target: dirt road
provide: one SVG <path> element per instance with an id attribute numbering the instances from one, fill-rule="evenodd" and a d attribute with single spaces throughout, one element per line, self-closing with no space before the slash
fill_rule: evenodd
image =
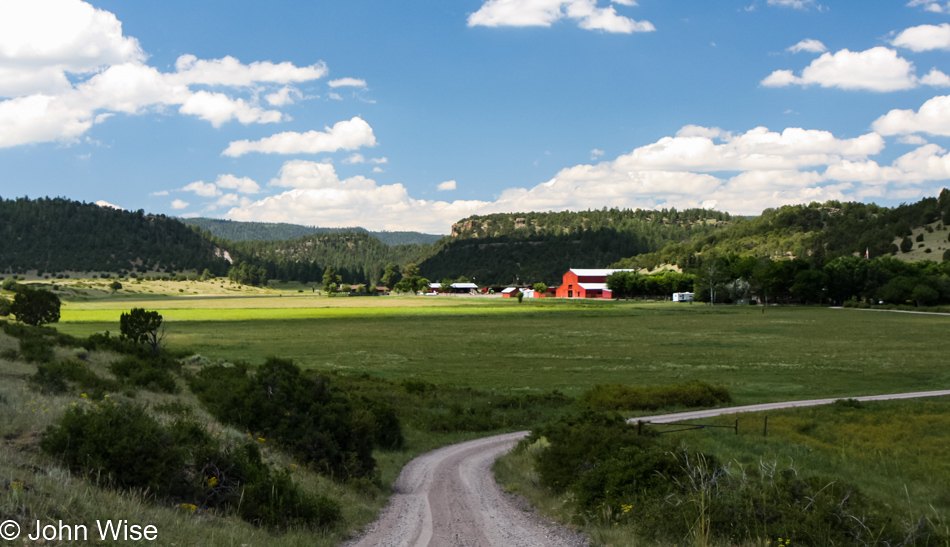
<path id="1" fill-rule="evenodd" d="M 343 545 L 347 547 L 393 546 L 420 547 L 433 546 L 577 547 L 589 545 L 586 537 L 556 525 L 527 509 L 523 499 L 503 493 L 494 480 L 491 467 L 495 459 L 512 448 L 528 431 L 484 438 L 445 447 L 419 456 L 406 465 L 394 486 L 394 494 L 379 518 L 366 529 L 360 537 Z M 638 421 L 661 423 L 738 413 L 829 404 L 840 398 L 831 398 L 744 406 L 634 418 L 631 423 Z M 854 397 L 861 401 L 914 398 L 950 395 L 950 390 Z"/>

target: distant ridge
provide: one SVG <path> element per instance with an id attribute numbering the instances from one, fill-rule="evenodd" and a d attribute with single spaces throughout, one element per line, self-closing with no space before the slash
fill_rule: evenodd
<path id="1" fill-rule="evenodd" d="M 196 226 L 202 231 L 207 231 L 216 237 L 236 241 L 271 241 L 295 239 L 321 233 L 343 233 L 348 232 L 367 233 L 376 238 L 386 245 L 432 244 L 444 236 L 406 231 L 370 231 L 360 227 L 349 227 L 337 228 L 306 226 L 288 223 L 249 222 L 201 217 L 180 220 L 187 225 Z"/>

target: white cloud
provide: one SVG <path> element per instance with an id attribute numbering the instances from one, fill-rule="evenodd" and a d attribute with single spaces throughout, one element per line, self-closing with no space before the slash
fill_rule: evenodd
<path id="1" fill-rule="evenodd" d="M 182 191 L 188 191 L 193 192 L 197 195 L 203 197 L 214 197 L 219 196 L 223 193 L 216 187 L 214 183 L 206 183 L 202 181 L 196 181 L 187 185 L 180 189 Z"/>
<path id="2" fill-rule="evenodd" d="M 374 166 L 372 170 L 373 173 L 381 173 L 385 171 L 381 168 L 377 166 Z"/>
<path id="3" fill-rule="evenodd" d="M 189 206 L 190 205 L 189 203 L 179 199 L 174 199 L 171 203 L 172 208 L 178 210 L 183 209 Z"/>
<path id="4" fill-rule="evenodd" d="M 265 95 L 265 99 L 269 105 L 277 107 L 295 103 L 303 98 L 303 94 L 296 88 L 290 85 L 286 85 L 276 92 Z"/>
<path id="5" fill-rule="evenodd" d="M 576 20 L 580 28 L 591 30 L 601 30 L 614 33 L 652 32 L 656 29 L 649 21 L 637 21 L 618 14 L 614 6 L 598 7 L 596 0 L 487 0 L 479 10 L 468 16 L 468 27 L 485 26 L 491 27 L 508 26 L 522 27 L 527 26 L 541 26 L 548 27 L 556 21 L 565 18 Z M 626 2 L 616 2 L 628 6 L 633 4 Z"/>
<path id="6" fill-rule="evenodd" d="M 922 6 L 924 10 L 936 13 L 941 13 L 950 14 L 950 2 L 946 2 L 942 5 L 938 0 L 911 0 L 908 4 L 909 7 Z"/>
<path id="7" fill-rule="evenodd" d="M 825 53 L 803 70 L 800 77 L 789 70 L 777 70 L 760 82 L 765 87 L 782 87 L 790 85 L 800 85 L 805 86 L 817 84 L 823 87 L 835 87 L 848 90 L 866 90 L 882 92 L 910 89 L 917 87 L 921 81 L 914 75 L 915 69 L 912 63 L 898 56 L 894 50 L 882 47 L 877 47 L 861 52 L 854 52 L 844 49 L 833 54 Z"/>
<path id="8" fill-rule="evenodd" d="M 388 163 L 388 158 L 384 157 L 379 157 L 381 158 L 372 158 L 368 161 L 371 163 L 378 164 L 384 164 Z"/>
<path id="9" fill-rule="evenodd" d="M 903 30 L 891 41 L 892 45 L 909 49 L 916 52 L 926 51 L 938 49 L 946 50 L 950 49 L 950 24 L 944 23 L 940 25 L 921 25 Z"/>
<path id="10" fill-rule="evenodd" d="M 137 40 L 122 35 L 122 25 L 112 13 L 97 9 L 87 3 L 73 0 L 35 0 L 20 2 L 6 0 L 0 3 L 0 97 L 13 97 L 36 93 L 55 93 L 70 88 L 65 72 L 80 74 L 93 73 L 103 66 L 126 62 L 142 62 L 146 58 Z"/>
<path id="11" fill-rule="evenodd" d="M 104 200 L 99 200 L 94 203 L 97 205 L 104 208 L 110 208 L 120 210 L 125 210 L 123 207 L 116 205 Z"/>
<path id="12" fill-rule="evenodd" d="M 280 111 L 262 109 L 257 103 L 257 96 L 277 84 L 285 85 L 283 89 L 264 96 L 273 105 L 287 104 L 296 96 L 289 84 L 322 78 L 328 72 L 323 62 L 299 68 L 290 63 L 255 62 L 244 64 L 232 57 L 202 61 L 191 55 L 182 55 L 176 64 L 176 71 L 165 73 L 145 64 L 146 56 L 135 38 L 123 36 L 121 24 L 112 13 L 96 9 L 81 0 L 34 0 L 27 2 L 1 0 L 0 5 L 0 96 L 9 98 L 0 102 L 0 147 L 51 141 L 73 142 L 97 123 L 102 123 L 115 113 L 138 114 L 149 111 L 167 111 L 168 106 L 177 106 L 180 114 L 193 115 L 210 122 L 216 127 L 234 119 L 243 123 L 272 123 L 287 119 Z M 196 85 L 230 87 L 229 93 L 191 88 Z M 247 93 L 247 98 L 233 96 L 234 91 Z"/>
<path id="13" fill-rule="evenodd" d="M 828 50 L 826 47 L 820 40 L 810 39 L 805 39 L 790 47 L 786 50 L 792 53 L 806 52 L 815 53 L 822 53 Z"/>
<path id="14" fill-rule="evenodd" d="M 345 164 L 355 164 L 364 163 L 366 160 L 363 154 L 355 153 L 341 161 Z"/>
<path id="15" fill-rule="evenodd" d="M 934 194 L 936 186 L 926 184 L 950 178 L 950 154 L 933 145 L 923 146 L 883 167 L 870 158 L 884 149 L 883 139 L 874 132 L 852 139 L 841 139 L 826 131 L 788 128 L 778 132 L 759 127 L 737 135 L 714 127 L 686 126 L 674 137 L 666 137 L 609 161 L 564 168 L 550 180 L 531 187 L 506 189 L 493 201 L 470 200 L 438 201 L 414 199 L 401 184 L 381 185 L 363 176 L 340 180 L 331 164 L 296 160 L 286 162 L 270 185 L 287 189 L 280 193 L 230 210 L 226 216 L 239 220 L 279 221 L 340 226 L 361 225 L 371 229 L 414 230 L 445 234 L 453 222 L 468 215 L 529 210 L 560 210 L 611 207 L 647 208 L 666 207 L 713 207 L 739 214 L 757 214 L 768 207 L 833 199 L 848 201 L 876 195 L 896 199 Z M 438 186 L 441 191 L 455 181 L 446 181 Z"/>
<path id="16" fill-rule="evenodd" d="M 901 135 L 896 141 L 902 144 L 917 145 L 917 146 L 927 144 L 928 142 L 924 137 L 917 135 L 910 134 L 912 135 Z"/>
<path id="17" fill-rule="evenodd" d="M 174 83 L 189 85 L 197 84 L 245 87 L 260 83 L 273 83 L 284 84 L 304 82 L 319 79 L 329 73 L 326 65 L 322 62 L 304 67 L 297 67 L 288 62 L 274 63 L 268 61 L 243 64 L 234 57 L 228 56 L 221 59 L 201 60 L 190 53 L 179 57 L 176 63 L 176 71 L 168 77 Z"/>
<path id="18" fill-rule="evenodd" d="M 235 190 L 239 193 L 248 194 L 260 193 L 261 189 L 257 182 L 247 177 L 239 177 L 229 174 L 221 174 L 216 180 L 215 185 L 220 188 Z"/>
<path id="19" fill-rule="evenodd" d="M 371 147 L 377 144 L 371 126 L 359 117 L 355 117 L 349 120 L 337 122 L 332 128 L 326 127 L 324 133 L 313 130 L 305 133 L 291 132 L 280 133 L 257 141 L 240 140 L 231 142 L 228 147 L 222 154 L 227 156 L 236 157 L 252 152 L 287 154 L 334 152 L 340 150 L 353 150 L 364 146 Z"/>
<path id="20" fill-rule="evenodd" d="M 797 9 L 805 11 L 812 7 L 814 7 L 817 11 L 822 12 L 828 11 L 828 9 L 825 5 L 818 4 L 813 0 L 768 0 L 768 5 Z"/>
<path id="21" fill-rule="evenodd" d="M 456 190 L 457 186 L 457 182 L 454 180 L 451 180 L 442 182 L 437 185 L 437 191 L 447 191 Z"/>
<path id="22" fill-rule="evenodd" d="M 901 135 L 917 133 L 925 133 L 943 136 L 950 136 L 950 96 L 936 96 L 926 101 L 918 111 L 894 109 L 879 118 L 872 124 L 872 128 L 877 132 L 883 135 Z"/>
<path id="23" fill-rule="evenodd" d="M 215 127 L 219 127 L 225 122 L 235 119 L 244 124 L 256 123 L 273 123 L 280 122 L 282 118 L 282 112 L 271 110 L 265 110 L 258 106 L 248 104 L 241 98 L 233 99 L 222 93 L 214 93 L 202 90 L 191 95 L 180 108 L 180 112 L 184 114 L 191 114 L 208 121 Z"/>
<path id="24" fill-rule="evenodd" d="M 344 78 L 338 79 L 328 81 L 328 85 L 332 88 L 343 87 L 366 87 L 366 81 L 362 79 L 359 79 L 348 77 Z"/>
<path id="25" fill-rule="evenodd" d="M 165 190 L 160 190 L 162 191 L 156 191 L 149 194 L 149 196 L 165 196 L 169 195 L 169 191 Z"/>
<path id="26" fill-rule="evenodd" d="M 605 155 L 606 152 L 602 150 L 595 148 L 591 150 L 590 155 L 591 161 L 593 161 Z"/>

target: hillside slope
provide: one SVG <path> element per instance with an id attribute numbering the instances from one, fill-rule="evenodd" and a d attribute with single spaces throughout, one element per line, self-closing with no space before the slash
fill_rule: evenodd
<path id="1" fill-rule="evenodd" d="M 950 192 L 945 188 L 937 198 L 925 198 L 915 203 L 889 208 L 873 204 L 829 202 L 822 204 L 797 205 L 765 210 L 760 216 L 737 220 L 729 228 L 682 243 L 670 244 L 658 252 L 635 255 L 614 263 L 618 267 L 638 267 L 653 268 L 661 264 L 675 264 L 683 268 L 695 268 L 704 256 L 740 255 L 773 258 L 799 257 L 821 262 L 843 256 L 862 256 L 867 252 L 872 258 L 887 255 L 906 261 L 926 259 L 940 261 L 945 258 L 948 228 L 950 224 Z"/>
<path id="2" fill-rule="evenodd" d="M 196 226 L 202 231 L 207 231 L 216 237 L 236 241 L 262 241 L 289 240 L 322 233 L 333 233 L 356 232 L 368 233 L 387 245 L 430 244 L 439 240 L 443 236 L 418 232 L 400 231 L 395 232 L 383 231 L 369 231 L 361 227 L 339 228 L 316 227 L 285 223 L 248 222 L 198 217 L 181 220 L 187 225 Z"/>
<path id="3" fill-rule="evenodd" d="M 728 213 L 698 209 L 685 210 L 605 210 L 574 212 L 501 214 L 468 217 L 453 225 L 451 238 L 440 243 L 439 251 L 421 264 L 422 275 L 434 280 L 464 275 L 480 284 L 536 283 L 558 284 L 566 269 L 604 267 L 626 256 L 657 251 L 671 243 L 688 241 L 692 238 L 718 232 L 731 224 L 733 220 Z"/>
<path id="4" fill-rule="evenodd" d="M 202 271 L 206 268 L 219 275 L 227 273 L 228 263 L 217 255 L 215 245 L 176 219 L 160 215 L 145 214 L 142 210 L 134 212 L 58 198 L 4 200 L 0 200 L 0 273 L 22 274 L 29 270 L 37 270 L 41 274 L 54 274 L 67 271 L 140 272 L 160 270 L 169 271 Z"/>

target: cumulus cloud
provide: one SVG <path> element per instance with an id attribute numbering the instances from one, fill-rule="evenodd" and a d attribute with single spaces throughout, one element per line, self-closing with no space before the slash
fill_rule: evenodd
<path id="1" fill-rule="evenodd" d="M 892 45 L 909 49 L 916 52 L 926 51 L 940 49 L 946 50 L 950 49 L 950 24 L 944 23 L 940 25 L 921 25 L 903 30 L 891 41 Z"/>
<path id="2" fill-rule="evenodd" d="M 277 107 L 295 103 L 303 98 L 303 94 L 296 88 L 290 85 L 286 85 L 279 90 L 273 93 L 266 94 L 265 99 L 269 105 Z"/>
<path id="3" fill-rule="evenodd" d="M 203 197 L 213 197 L 221 195 L 222 193 L 216 186 L 214 183 L 206 183 L 202 181 L 195 181 L 181 188 L 182 191 L 188 191 L 193 192 L 197 195 Z"/>
<path id="4" fill-rule="evenodd" d="M 450 181 L 445 181 L 437 185 L 437 191 L 447 191 L 456 190 L 457 184 L 456 180 L 448 180 Z"/>
<path id="5" fill-rule="evenodd" d="M 606 152 L 602 150 L 595 148 L 593 149 L 592 149 L 590 153 L 591 161 L 593 161 L 605 155 Z"/>
<path id="6" fill-rule="evenodd" d="M 261 191 L 260 187 L 257 182 L 247 177 L 239 177 L 229 174 L 222 174 L 217 177 L 215 185 L 220 188 L 235 190 L 240 193 L 247 194 L 255 194 Z"/>
<path id="7" fill-rule="evenodd" d="M 936 0 L 911 0 L 908 4 L 908 6 L 913 7 L 918 6 L 923 7 L 924 10 L 936 13 L 941 13 L 950 14 L 950 2 L 945 2 L 942 4 Z"/>
<path id="8" fill-rule="evenodd" d="M 341 180 L 330 163 L 295 160 L 286 162 L 269 186 L 285 189 L 276 194 L 230 210 L 226 216 L 239 220 L 277 221 L 340 226 L 363 225 L 370 229 L 411 230 L 445 233 L 456 220 L 470 215 L 525 210 L 575 210 L 607 206 L 624 208 L 695 207 L 717 208 L 740 214 L 758 214 L 762 209 L 786 204 L 831 200 L 855 200 L 874 195 L 897 199 L 934 193 L 933 181 L 950 179 L 950 155 L 935 145 L 924 145 L 886 165 L 879 165 L 872 157 L 884 149 L 884 139 L 875 132 L 849 139 L 839 138 L 826 131 L 795 128 L 774 131 L 761 127 L 738 133 L 698 126 L 686 126 L 674 136 L 666 137 L 611 160 L 565 167 L 550 180 L 528 187 L 508 188 L 492 200 L 437 201 L 416 199 L 401 184 L 383 185 L 361 176 Z M 456 185 L 452 180 L 437 185 L 440 191 Z"/>
<path id="9" fill-rule="evenodd" d="M 795 53 L 803 52 L 818 53 L 822 53 L 828 50 L 826 47 L 821 41 L 813 39 L 805 39 L 786 49 L 788 52 Z"/>
<path id="10" fill-rule="evenodd" d="M 366 81 L 362 79 L 359 79 L 348 77 L 342 78 L 328 81 L 328 85 L 332 88 L 343 87 L 366 87 Z"/>
<path id="11" fill-rule="evenodd" d="M 190 205 L 189 203 L 179 199 L 174 199 L 171 203 L 172 208 L 178 210 L 186 208 Z"/>
<path id="12" fill-rule="evenodd" d="M 765 87 L 783 87 L 791 85 L 833 87 L 849 90 L 865 90 L 883 92 L 911 89 L 917 87 L 922 83 L 930 85 L 939 85 L 940 77 L 943 73 L 935 69 L 923 79 L 916 78 L 914 64 L 898 56 L 896 51 L 883 47 L 877 47 L 861 52 L 852 52 L 846 49 L 841 50 L 836 53 L 826 53 L 816 59 L 797 76 L 790 70 L 777 70 L 760 82 Z"/>
<path id="13" fill-rule="evenodd" d="M 354 150 L 365 146 L 371 147 L 377 144 L 373 131 L 370 125 L 358 116 L 351 119 L 338 122 L 332 127 L 326 127 L 324 132 L 313 130 L 305 133 L 293 132 L 284 132 L 256 141 L 243 140 L 231 142 L 222 155 L 236 157 L 252 152 L 287 154 L 334 152 L 340 150 Z"/>
<path id="14" fill-rule="evenodd" d="M 323 62 L 299 68 L 290 63 L 254 62 L 245 65 L 231 56 L 220 59 L 202 60 L 192 55 L 183 55 L 177 60 L 175 72 L 162 72 L 145 64 L 146 56 L 135 38 L 123 36 L 121 24 L 114 15 L 79 0 L 32 0 L 28 2 L 0 1 L 0 99 L 0 133 L 0 148 L 30 143 L 75 140 L 97 123 L 102 123 L 114 113 L 137 114 L 152 110 L 162 111 L 175 106 L 180 114 L 197 116 L 217 127 L 233 119 L 245 124 L 278 122 L 287 118 L 280 111 L 262 108 L 257 102 L 258 93 L 267 91 L 269 86 L 283 85 L 283 89 L 264 95 L 270 106 L 281 106 L 300 96 L 288 85 L 321 78 L 328 72 Z M 198 86 L 226 88 L 228 92 L 192 88 Z M 234 92 L 245 92 L 248 98 L 234 96 Z"/>
<path id="15" fill-rule="evenodd" d="M 933 135 L 950 136 L 950 96 L 937 96 L 926 101 L 918 111 L 897 109 L 892 110 L 872 123 L 872 127 L 875 131 L 883 135 L 903 135 L 917 133 L 927 133 Z"/>
<path id="16" fill-rule="evenodd" d="M 580 28 L 591 30 L 599 30 L 615 33 L 652 32 L 656 29 L 649 21 L 637 21 L 618 14 L 614 6 L 598 7 L 597 0 L 488 0 L 475 12 L 468 17 L 468 27 L 485 26 L 491 27 L 508 26 L 522 27 L 527 26 L 541 26 L 548 27 L 556 21 L 566 18 L 575 20 Z M 631 2 L 615 2 L 627 6 L 635 4 Z"/>
<path id="17" fill-rule="evenodd" d="M 365 163 L 366 160 L 363 154 L 355 153 L 341 161 L 346 164 L 356 164 Z"/>

